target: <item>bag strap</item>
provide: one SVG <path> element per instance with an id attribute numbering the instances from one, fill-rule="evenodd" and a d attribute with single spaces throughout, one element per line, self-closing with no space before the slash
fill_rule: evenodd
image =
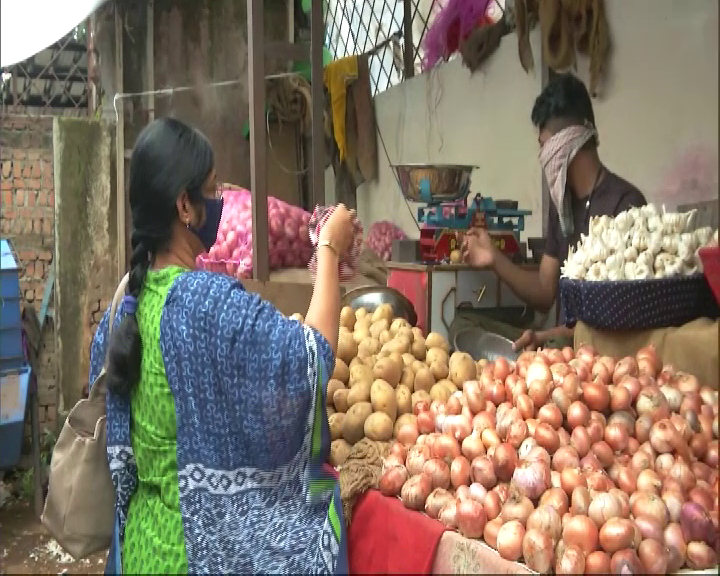
<path id="1" fill-rule="evenodd" d="M 107 337 L 109 341 L 118 307 L 125 294 L 129 278 L 129 272 L 121 280 L 117 288 L 112 301 L 109 314 L 108 329 L 108 333 Z M 104 378 L 100 378 L 105 374 L 105 363 L 89 392 L 89 399 L 95 399 L 99 397 L 105 398 L 106 387 Z M 106 356 L 105 362 L 107 361 L 107 349 Z"/>

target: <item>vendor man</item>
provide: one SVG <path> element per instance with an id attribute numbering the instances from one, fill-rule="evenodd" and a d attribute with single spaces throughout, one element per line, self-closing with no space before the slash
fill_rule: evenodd
<path id="1" fill-rule="evenodd" d="M 581 234 L 588 234 L 590 217 L 604 215 L 614 216 L 632 207 L 647 204 L 643 194 L 633 185 L 607 169 L 598 156 L 598 136 L 591 99 L 585 85 L 574 75 L 568 73 L 556 75 L 537 98 L 532 109 L 531 120 L 538 130 L 539 156 L 552 201 L 549 209 L 546 247 L 538 271 L 531 271 L 517 266 L 495 248 L 486 230 L 475 228 L 467 235 L 463 245 L 465 261 L 474 266 L 492 268 L 497 274 L 529 307 L 542 312 L 549 311 L 556 299 L 560 270 L 567 256 L 569 247 L 577 245 Z M 545 331 L 524 330 L 493 321 L 487 322 L 479 321 L 474 324 L 514 340 L 516 349 L 572 345 L 573 329 L 564 325 L 564 315 L 561 309 L 559 326 Z"/>

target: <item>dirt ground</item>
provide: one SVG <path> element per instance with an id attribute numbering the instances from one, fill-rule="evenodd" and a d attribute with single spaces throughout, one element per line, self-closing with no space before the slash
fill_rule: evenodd
<path id="1" fill-rule="evenodd" d="M 107 552 L 101 552 L 89 558 L 76 562 L 60 548 L 57 542 L 48 535 L 40 522 L 35 516 L 31 506 L 28 502 L 15 500 L 7 503 L 0 508 L 0 574 L 100 574 L 104 572 Z"/>

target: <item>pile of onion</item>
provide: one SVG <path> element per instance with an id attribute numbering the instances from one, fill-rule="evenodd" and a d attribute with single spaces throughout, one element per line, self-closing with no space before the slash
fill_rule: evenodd
<path id="1" fill-rule="evenodd" d="M 592 347 L 584 346 L 575 351 L 569 348 L 522 353 L 516 361 L 479 362 L 478 381 L 469 381 L 444 404 L 437 401 L 414 406 L 423 427 L 407 436 L 418 440 L 412 445 L 394 444 L 379 485 L 385 495 L 400 496 L 406 507 L 421 510 L 468 538 L 482 538 L 506 560 L 522 561 L 539 573 L 673 573 L 682 568 L 701 569 L 716 567 L 720 544 L 718 525 L 718 394 L 691 375 L 663 366 L 652 345 L 642 349 L 633 357 L 617 359 L 599 355 Z"/>

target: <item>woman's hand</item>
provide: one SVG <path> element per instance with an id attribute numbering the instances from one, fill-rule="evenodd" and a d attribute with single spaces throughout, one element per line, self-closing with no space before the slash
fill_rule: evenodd
<path id="1" fill-rule="evenodd" d="M 356 214 L 355 210 L 348 210 L 344 204 L 338 204 L 321 230 L 319 238 L 320 242 L 329 242 L 337 252 L 338 257 L 346 256 L 352 245 L 354 237 L 354 223 L 356 219 Z"/>

